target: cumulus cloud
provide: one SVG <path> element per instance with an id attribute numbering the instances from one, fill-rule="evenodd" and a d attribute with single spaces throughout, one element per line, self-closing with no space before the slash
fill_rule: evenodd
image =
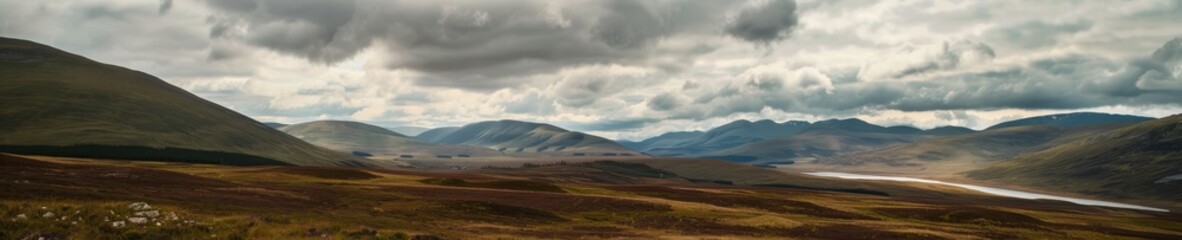
<path id="1" fill-rule="evenodd" d="M 603 67 L 593 67 L 568 70 L 557 74 L 557 83 L 547 91 L 554 96 L 559 104 L 571 107 L 584 107 L 627 90 L 644 87 L 653 81 L 659 81 L 651 70 L 620 66 L 607 66 Z"/>
<path id="2" fill-rule="evenodd" d="M 798 24 L 797 7 L 795 0 L 770 0 L 754 4 L 744 9 L 728 23 L 725 29 L 726 33 L 732 36 L 742 40 L 755 43 L 766 44 L 787 38 Z"/>
<path id="3" fill-rule="evenodd" d="M 730 0 L 603 0 L 405 1 L 383 0 L 203 0 L 186 5 L 170 1 L 76 0 L 50 4 L 37 1 L 0 0 L 0 35 L 34 40 L 105 62 L 144 71 L 254 118 L 291 122 L 327 118 L 425 126 L 449 126 L 498 118 L 555 123 L 610 136 L 642 137 L 677 130 L 701 130 L 740 118 L 804 119 L 815 120 L 836 117 L 861 117 L 894 123 L 987 125 L 1011 116 L 1101 108 L 1135 113 L 1148 108 L 1158 117 L 1182 106 L 1182 84 L 1178 32 L 1165 31 L 1182 19 L 1178 1 L 1132 1 L 1115 4 L 1105 1 L 1040 2 L 850 1 Z"/>
<path id="4" fill-rule="evenodd" d="M 992 47 L 984 43 L 966 40 L 958 41 L 946 41 L 942 43 L 919 47 L 911 46 L 905 46 L 897 50 L 897 52 L 862 67 L 858 74 L 859 79 L 872 81 L 876 80 L 893 79 L 945 70 L 953 69 L 963 66 L 985 63 L 997 56 Z"/>
<path id="5" fill-rule="evenodd" d="M 1182 36 L 1171 40 L 1156 50 L 1149 57 L 1135 59 L 1124 69 L 1110 78 L 1095 82 L 1088 86 L 1091 90 L 1111 96 L 1122 97 L 1133 97 L 1149 92 L 1158 91 L 1164 89 L 1146 89 L 1141 87 L 1142 82 L 1156 82 L 1177 80 L 1176 72 L 1182 72 Z M 1172 81 L 1173 85 L 1182 85 L 1176 81 Z"/>
<path id="6" fill-rule="evenodd" d="M 687 32 L 712 27 L 711 22 L 684 16 L 705 5 L 731 5 L 727 3 L 713 3 L 689 1 L 657 2 L 630 0 L 556 2 L 529 0 L 513 0 L 502 2 L 468 1 L 402 1 L 356 0 L 343 1 L 209 0 L 209 5 L 219 12 L 211 19 L 210 36 L 244 41 L 257 46 L 323 63 L 336 63 L 372 46 L 381 45 L 388 48 L 384 64 L 391 69 L 409 69 L 431 74 L 418 81 L 426 85 L 481 89 L 504 87 L 519 83 L 522 76 L 553 72 L 565 67 L 589 64 L 623 64 L 640 66 L 650 64 L 647 60 L 656 49 L 658 40 L 683 31 Z"/>
<path id="7" fill-rule="evenodd" d="M 996 28 L 985 33 L 985 37 L 996 42 L 1000 42 L 1018 46 L 1025 49 L 1052 46 L 1059 42 L 1059 38 L 1089 30 L 1094 26 L 1093 22 L 1085 20 L 1075 22 L 1059 23 L 1051 23 L 1044 21 L 1038 20 L 1024 23 L 1013 26 Z"/>

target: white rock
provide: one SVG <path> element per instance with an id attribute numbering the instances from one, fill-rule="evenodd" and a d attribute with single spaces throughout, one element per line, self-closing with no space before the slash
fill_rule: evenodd
<path id="1" fill-rule="evenodd" d="M 160 215 L 159 211 L 155 210 L 150 210 L 152 211 L 147 211 L 137 212 L 136 211 L 135 216 L 142 216 L 151 218 L 155 218 L 160 216 Z"/>
<path id="2" fill-rule="evenodd" d="M 18 219 L 27 219 L 27 215 L 25 214 L 20 214 L 15 217 Z"/>
<path id="3" fill-rule="evenodd" d="M 144 202 L 136 202 L 129 204 L 129 208 L 130 208 L 137 211 L 146 210 L 152 209 L 152 207 L 146 203 Z"/>
<path id="4" fill-rule="evenodd" d="M 47 212 L 41 216 L 44 218 L 51 218 L 55 217 L 55 214 L 51 212 Z"/>
<path id="5" fill-rule="evenodd" d="M 126 222 L 124 221 L 117 221 L 112 223 L 112 226 L 116 228 L 121 228 L 126 226 Z"/>
<path id="6" fill-rule="evenodd" d="M 143 217 L 130 217 L 132 218 L 128 218 L 128 221 L 134 224 L 144 224 L 148 222 L 148 219 Z"/>

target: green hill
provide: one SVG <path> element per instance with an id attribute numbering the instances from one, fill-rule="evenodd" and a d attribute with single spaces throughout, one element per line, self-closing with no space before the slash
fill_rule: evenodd
<path id="1" fill-rule="evenodd" d="M 409 155 L 421 157 L 440 155 L 494 156 L 501 155 L 492 149 L 470 146 L 432 144 L 400 134 L 388 129 L 363 123 L 343 121 L 316 121 L 287 126 L 279 129 L 282 131 L 313 144 L 323 147 L 343 152 L 360 152 L 379 156 L 383 155 L 392 156 Z"/>
<path id="2" fill-rule="evenodd" d="M 267 164 L 285 164 L 323 166 L 374 166 L 378 163 L 317 147 L 285 134 L 245 116 L 203 99 L 150 75 L 121 67 L 101 63 L 47 46 L 24 40 L 0 38 L 0 101 L 4 107 L 0 109 L 0 151 L 29 154 L 77 156 L 82 157 L 194 162 L 246 165 Z"/>
<path id="3" fill-rule="evenodd" d="M 1182 115 L 1175 115 L 1122 128 L 1080 139 L 1051 148 L 1015 157 L 981 170 L 970 172 L 969 177 L 984 180 L 994 180 L 1028 185 L 1034 187 L 1072 191 L 1083 193 L 1131 198 L 1151 198 L 1175 200 L 1182 200 L 1182 177 Z"/>
<path id="4" fill-rule="evenodd" d="M 864 132 L 856 132 L 833 129 L 818 129 L 807 131 L 791 136 L 758 141 L 722 150 L 710 152 L 704 155 L 708 158 L 717 158 L 754 163 L 808 160 L 886 147 L 911 142 L 923 135 Z"/>
<path id="5" fill-rule="evenodd" d="M 426 132 L 420 135 L 420 139 L 424 139 L 424 135 L 430 136 L 431 142 L 443 144 L 479 146 L 493 148 L 505 153 L 541 153 L 568 152 L 626 154 L 638 154 L 628 148 L 608 139 L 580 132 L 569 131 L 552 125 L 508 120 L 491 121 L 469 124 L 456 129 L 434 130 Z"/>
<path id="6" fill-rule="evenodd" d="M 1089 112 L 1075 112 L 1077 113 L 1056 114 L 1026 118 L 1000 123 L 987 128 L 987 130 L 1021 126 L 1037 126 L 1035 125 L 1060 127 L 1064 128 L 1094 125 L 1119 124 L 1130 124 L 1143 122 L 1153 120 L 1152 118 L 1137 116 L 1113 114 Z"/>

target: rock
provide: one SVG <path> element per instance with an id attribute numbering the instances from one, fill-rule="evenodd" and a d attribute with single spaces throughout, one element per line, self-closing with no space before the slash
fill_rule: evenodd
<path id="1" fill-rule="evenodd" d="M 41 216 L 44 218 L 51 218 L 55 217 L 55 214 L 51 212 L 47 212 Z"/>
<path id="2" fill-rule="evenodd" d="M 173 212 L 170 212 L 165 215 L 167 216 L 166 218 L 167 220 L 174 221 L 179 220 L 179 218 L 177 214 Z"/>
<path id="3" fill-rule="evenodd" d="M 145 211 L 137 212 L 136 211 L 135 216 L 141 216 L 145 217 L 154 218 L 161 216 L 160 215 L 159 211 L 155 210 L 150 210 L 152 211 Z"/>
<path id="4" fill-rule="evenodd" d="M 112 227 L 119 228 L 125 227 L 126 226 L 126 222 L 124 221 L 117 221 L 112 223 Z"/>
<path id="5" fill-rule="evenodd" d="M 148 219 L 143 217 L 130 217 L 132 218 L 128 218 L 128 221 L 134 224 L 144 224 L 148 222 Z"/>
<path id="6" fill-rule="evenodd" d="M 15 217 L 18 219 L 27 219 L 27 215 L 25 214 L 20 214 Z"/>
<path id="7" fill-rule="evenodd" d="M 153 208 L 145 202 L 135 202 L 130 204 L 129 203 L 129 208 L 136 211 L 149 210 Z"/>

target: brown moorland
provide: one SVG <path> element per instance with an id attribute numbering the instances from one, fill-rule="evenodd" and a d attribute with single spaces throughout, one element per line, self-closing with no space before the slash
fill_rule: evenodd
<path id="1" fill-rule="evenodd" d="M 32 156 L 0 155 L 0 212 L 0 238 L 123 239 L 293 239 L 330 237 L 336 239 L 400 239 L 438 237 L 444 239 L 605 239 L 705 238 L 898 239 L 1175 239 L 1182 238 L 1182 218 L 1177 214 L 1082 206 L 1058 202 L 1010 199 L 897 185 L 831 180 L 830 185 L 844 185 L 887 193 L 876 195 L 821 188 L 809 189 L 754 186 L 737 177 L 712 182 L 692 182 L 693 170 L 655 167 L 673 164 L 650 160 L 630 163 L 600 162 L 442 172 L 340 168 L 276 167 L 235 167 L 181 163 L 156 163 Z M 149 202 L 161 215 L 139 225 L 128 221 L 140 213 L 127 209 L 132 202 Z M 613 181 L 578 181 L 607 172 Z M 802 179 L 800 184 L 817 187 L 821 180 Z M 775 183 L 769 174 L 757 183 Z"/>

